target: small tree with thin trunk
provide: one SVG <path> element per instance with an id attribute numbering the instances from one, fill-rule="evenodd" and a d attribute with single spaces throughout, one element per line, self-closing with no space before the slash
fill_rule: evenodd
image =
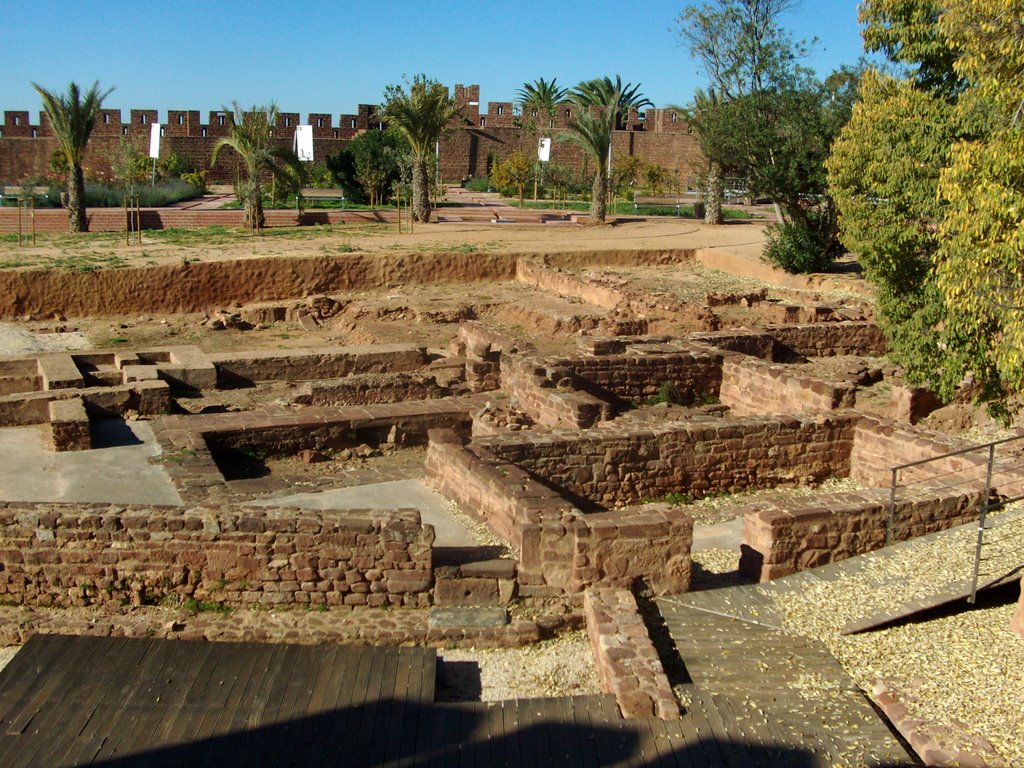
<path id="1" fill-rule="evenodd" d="M 449 94 L 445 86 L 422 75 L 416 75 L 408 88 L 398 85 L 388 86 L 385 91 L 385 103 L 380 114 L 382 120 L 398 129 L 408 139 L 413 158 L 412 167 L 412 196 L 413 220 L 427 223 L 430 217 L 429 184 L 427 160 L 445 127 L 459 112 L 459 105 Z"/>
<path id="2" fill-rule="evenodd" d="M 507 158 L 501 160 L 494 165 L 490 176 L 490 180 L 494 187 L 500 189 L 511 186 L 517 190 L 519 207 L 523 207 L 525 188 L 528 182 L 534 178 L 534 168 L 530 158 L 520 151 L 515 151 Z"/>
<path id="3" fill-rule="evenodd" d="M 76 233 L 88 231 L 88 222 L 86 217 L 84 175 L 82 164 L 86 147 L 104 99 L 109 95 L 113 88 L 100 92 L 98 80 L 83 95 L 77 83 L 71 81 L 66 94 L 60 94 L 32 83 L 42 100 L 44 110 L 59 144 L 59 150 L 67 162 L 66 182 L 67 190 L 67 203 L 70 230 Z"/>

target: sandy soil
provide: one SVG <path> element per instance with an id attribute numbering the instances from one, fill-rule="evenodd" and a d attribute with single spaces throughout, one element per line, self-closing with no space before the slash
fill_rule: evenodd
<path id="1" fill-rule="evenodd" d="M 146 231 L 142 245 L 125 246 L 121 233 L 40 236 L 37 246 L 18 246 L 16 242 L 0 241 L 0 268 L 44 267 L 49 266 L 80 270 L 180 263 L 184 259 L 194 262 L 277 256 L 333 255 L 353 252 L 388 253 L 453 251 L 457 252 L 542 253 L 618 249 L 672 249 L 728 246 L 733 252 L 759 253 L 763 243 L 763 221 L 745 221 L 711 228 L 690 219 L 628 221 L 616 225 L 596 226 L 549 224 L 432 223 L 417 226 L 413 234 L 398 234 L 395 224 L 351 224 L 266 230 L 262 237 L 252 237 L 241 231 L 221 229 Z"/>

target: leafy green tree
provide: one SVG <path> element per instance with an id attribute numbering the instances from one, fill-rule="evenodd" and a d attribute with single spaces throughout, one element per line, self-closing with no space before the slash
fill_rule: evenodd
<path id="1" fill-rule="evenodd" d="M 98 80 L 83 94 L 76 82 L 70 82 L 66 95 L 50 91 L 32 82 L 33 87 L 41 97 L 44 110 L 48 117 L 66 163 L 67 205 L 71 232 L 88 232 L 88 223 L 86 215 L 84 174 L 82 165 L 85 149 L 104 100 L 114 88 L 100 92 Z"/>
<path id="2" fill-rule="evenodd" d="M 330 157 L 327 162 L 327 168 L 337 184 L 342 188 L 347 199 L 359 203 L 367 203 L 373 206 L 381 205 L 401 175 L 401 158 L 409 153 L 409 147 L 404 137 L 396 130 L 390 129 L 385 131 L 369 130 L 357 136 L 340 152 Z"/>
<path id="3" fill-rule="evenodd" d="M 129 195 L 134 195 L 137 186 L 147 180 L 150 175 L 150 162 L 148 157 L 122 136 L 109 155 L 109 162 L 115 178 Z"/>
<path id="4" fill-rule="evenodd" d="M 398 85 L 390 85 L 385 91 L 385 101 L 381 114 L 382 120 L 399 130 L 407 139 L 412 153 L 412 214 L 415 221 L 426 222 L 430 219 L 429 184 L 427 160 L 445 127 L 459 114 L 459 105 L 449 94 L 445 86 L 422 75 L 416 75 L 408 88 Z"/>
<path id="5" fill-rule="evenodd" d="M 530 158 L 520 151 L 515 151 L 506 158 L 498 161 L 494 166 L 491 173 L 490 181 L 496 188 L 501 189 L 514 186 L 518 195 L 519 207 L 523 206 L 525 187 L 534 176 L 534 167 Z"/>
<path id="6" fill-rule="evenodd" d="M 955 105 L 964 84 L 952 65 L 956 56 L 938 24 L 941 8 L 931 0 L 868 0 L 860 9 L 867 52 L 884 54 L 905 73 L 895 77 L 870 68 L 861 78 L 859 100 L 833 147 L 827 166 L 830 191 L 838 208 L 842 241 L 849 250 L 857 254 L 867 279 L 875 286 L 879 320 L 889 342 L 892 358 L 903 366 L 910 382 L 931 385 L 948 398 L 962 377 L 963 363 L 941 337 L 946 313 L 933 271 L 940 242 L 938 228 L 944 213 L 938 194 L 940 171 L 949 161 L 952 146 L 964 133 Z"/>
<path id="7" fill-rule="evenodd" d="M 264 177 L 268 175 L 285 188 L 298 191 L 305 179 L 304 166 L 293 151 L 274 142 L 272 133 L 277 121 L 279 112 L 275 103 L 264 106 L 254 106 L 244 112 L 236 101 L 231 109 L 224 108 L 228 130 L 228 135 L 218 140 L 213 149 L 210 162 L 211 167 L 215 165 L 223 149 L 230 149 L 238 155 L 246 175 L 239 184 L 238 195 L 245 208 L 247 222 L 258 232 L 265 224 L 263 205 Z"/>
<path id="8" fill-rule="evenodd" d="M 957 55 L 953 70 L 963 79 L 964 89 L 957 105 L 957 117 L 971 132 L 952 145 L 949 160 L 939 177 L 938 190 L 942 214 L 938 229 L 939 246 L 935 256 L 935 283 L 945 307 L 940 337 L 947 356 L 946 389 L 962 376 L 969 375 L 980 388 L 980 397 L 1002 411 L 1010 394 L 1024 392 L 1024 45 L 1024 19 L 1019 2 L 1008 0 L 947 0 L 938 27 Z"/>

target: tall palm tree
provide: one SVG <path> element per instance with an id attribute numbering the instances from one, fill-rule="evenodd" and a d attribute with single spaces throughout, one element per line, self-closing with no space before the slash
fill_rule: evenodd
<path id="1" fill-rule="evenodd" d="M 704 224 L 720 225 L 724 223 L 723 212 L 724 182 L 722 165 L 714 150 L 707 141 L 703 140 L 707 134 L 702 129 L 705 124 L 713 119 L 722 101 L 714 90 L 705 90 L 698 88 L 695 92 L 692 107 L 669 105 L 665 107 L 683 114 L 702 140 L 702 150 L 707 162 L 705 177 L 700 180 L 701 188 L 698 193 L 705 204 Z"/>
<path id="2" fill-rule="evenodd" d="M 110 94 L 113 88 L 100 93 L 98 80 L 84 95 L 76 82 L 70 82 L 66 95 L 50 91 L 33 82 L 32 85 L 41 97 L 44 110 L 67 162 L 67 202 L 70 230 L 75 233 L 88 231 L 85 203 L 84 175 L 82 165 L 85 149 L 104 99 Z"/>
<path id="3" fill-rule="evenodd" d="M 569 93 L 568 89 L 557 87 L 557 77 L 548 83 L 543 77 L 531 83 L 524 83 L 523 87 L 516 91 L 516 98 L 524 115 L 528 112 L 535 113 L 537 118 L 545 118 L 546 126 L 539 126 L 540 120 L 533 120 L 535 126 L 551 128 L 554 124 L 557 106 L 565 100 Z"/>
<path id="4" fill-rule="evenodd" d="M 218 140 L 212 151 L 210 165 L 215 165 L 224 148 L 231 148 L 241 159 L 247 177 L 239 185 L 238 193 L 240 200 L 245 207 L 247 222 L 257 232 L 263 228 L 265 221 L 263 209 L 263 179 L 267 173 L 286 188 L 300 189 L 306 175 L 304 167 L 298 157 L 291 149 L 273 144 L 272 132 L 277 122 L 279 111 L 275 103 L 264 106 L 255 106 L 243 111 L 236 101 L 231 108 L 223 107 L 228 127 L 228 135 Z"/>
<path id="5" fill-rule="evenodd" d="M 412 153 L 412 208 L 414 221 L 428 222 L 430 217 L 427 159 L 445 127 L 459 112 L 459 105 L 449 94 L 445 86 L 422 75 L 416 75 L 408 88 L 398 85 L 389 85 L 385 91 L 385 103 L 380 114 L 381 119 L 401 131 L 407 137 Z"/>
<path id="6" fill-rule="evenodd" d="M 620 76 L 616 75 L 614 82 L 609 77 L 597 78 L 579 83 L 571 93 L 571 100 L 582 107 L 599 106 L 613 109 L 613 129 L 623 129 L 625 117 L 631 109 L 639 110 L 648 106 L 653 106 L 653 102 L 646 98 L 640 91 L 640 84 L 623 83 Z"/>
<path id="7" fill-rule="evenodd" d="M 592 196 L 590 208 L 590 217 L 593 222 L 604 224 L 607 212 L 608 168 L 608 159 L 611 146 L 614 111 L 610 109 L 594 110 L 577 104 L 574 108 L 574 116 L 567 133 L 562 134 L 559 138 L 575 143 L 595 162 L 595 173 L 592 185 Z"/>

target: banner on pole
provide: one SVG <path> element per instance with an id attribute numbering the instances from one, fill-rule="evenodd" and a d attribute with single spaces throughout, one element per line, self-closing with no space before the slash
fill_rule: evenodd
<path id="1" fill-rule="evenodd" d="M 306 162 L 313 161 L 314 157 L 313 142 L 313 130 L 312 125 L 297 125 L 294 137 L 294 150 L 300 161 Z"/>
<path id="2" fill-rule="evenodd" d="M 161 123 L 152 123 L 151 128 L 149 150 L 149 158 L 158 159 L 160 155 Z"/>
<path id="3" fill-rule="evenodd" d="M 551 138 L 540 138 L 538 146 L 538 157 L 541 162 L 547 162 L 550 160 Z"/>

